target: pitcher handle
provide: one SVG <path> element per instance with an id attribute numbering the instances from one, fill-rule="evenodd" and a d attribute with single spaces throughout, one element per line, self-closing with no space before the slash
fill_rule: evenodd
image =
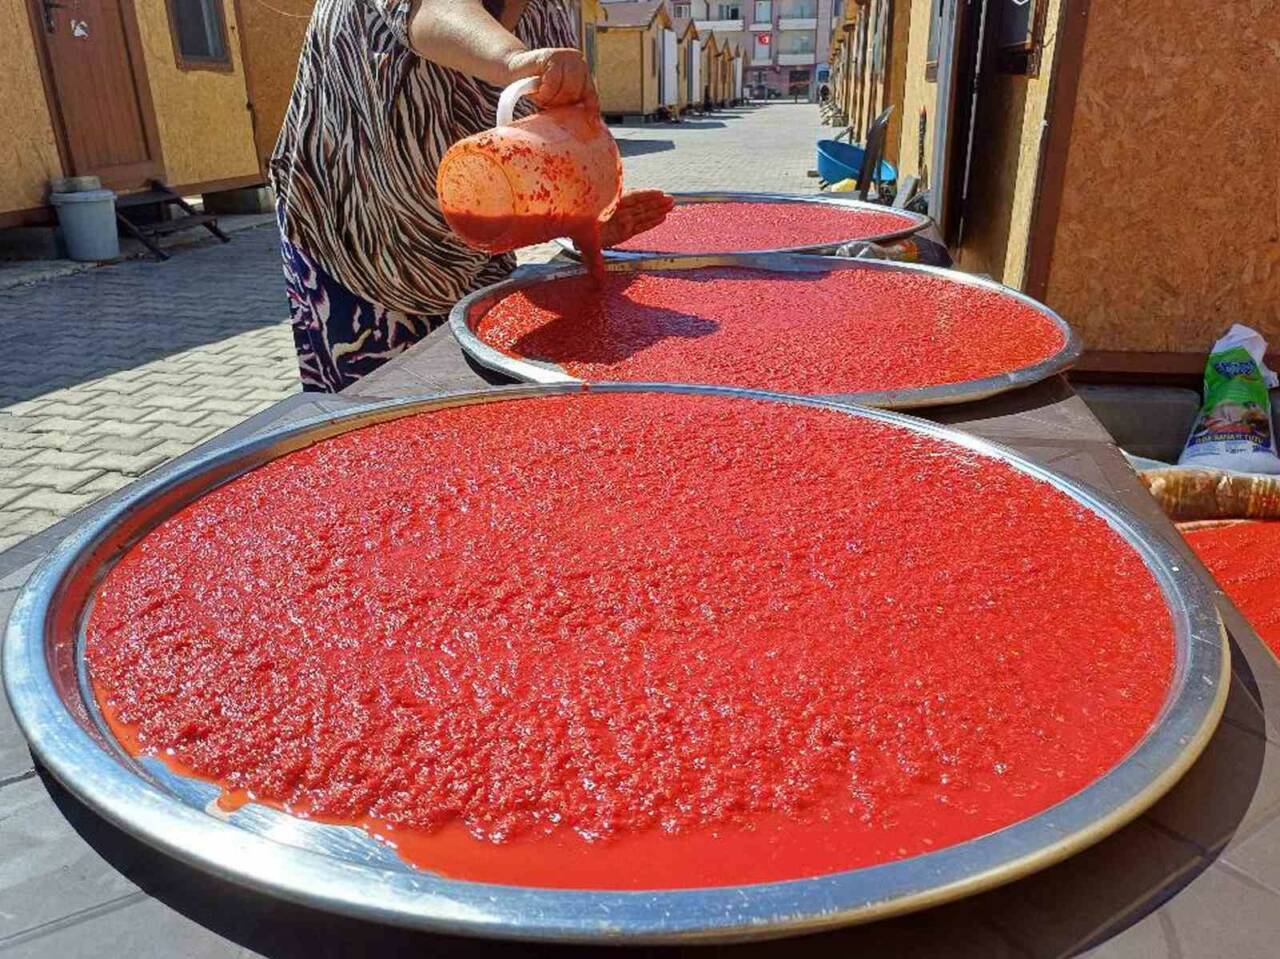
<path id="1" fill-rule="evenodd" d="M 525 77 L 514 82 L 505 88 L 500 95 L 496 113 L 496 126 L 500 127 L 508 125 L 512 122 L 516 103 L 519 99 L 536 91 L 540 82 L 538 77 Z"/>

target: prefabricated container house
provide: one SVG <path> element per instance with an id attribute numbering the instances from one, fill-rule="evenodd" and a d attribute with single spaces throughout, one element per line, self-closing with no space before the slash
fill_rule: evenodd
<path id="1" fill-rule="evenodd" d="M 184 194 L 213 192 L 263 183 L 266 162 L 274 147 L 296 76 L 298 55 L 312 12 L 313 0 L 82 0 L 57 4 L 44 0 L 17 0 L 0 6 L 0 112 L 10 124 L 0 156 L 0 227 L 51 222 L 54 215 L 47 202 L 50 180 L 67 175 L 96 176 L 119 193 L 141 191 L 157 178 Z M 605 14 L 599 0 L 582 0 L 578 33 L 584 50 L 592 60 L 597 24 Z"/>
<path id="2" fill-rule="evenodd" d="M 598 71 L 597 80 L 602 112 L 607 115 L 652 116 L 669 101 L 673 110 L 676 102 L 674 63 L 669 77 L 663 67 L 664 54 L 667 50 L 666 34 L 670 31 L 674 42 L 672 15 L 664 0 L 607 4 L 607 20 L 596 28 Z M 669 52 L 674 59 L 674 46 Z"/>
<path id="3" fill-rule="evenodd" d="M 700 75 L 701 58 L 696 24 L 691 18 L 677 18 L 674 22 L 677 46 L 677 112 L 683 114 L 693 104 L 699 103 L 701 99 L 693 94 L 700 85 L 696 81 L 695 73 Z"/>
<path id="4" fill-rule="evenodd" d="M 119 193 L 143 189 L 154 178 L 190 193 L 253 184 L 262 180 L 254 117 L 246 82 L 245 40 L 238 1 L 228 0 L 98 0 L 91 7 L 27 0 L 0 6 L 0 31 L 5 49 L 0 80 L 0 109 L 9 124 L 0 179 L 0 225 L 47 222 L 52 218 L 47 199 L 49 180 L 66 175 L 96 176 Z"/>
<path id="5" fill-rule="evenodd" d="M 701 97 L 704 109 L 711 109 L 717 104 L 718 78 L 719 39 L 713 31 L 709 30 L 701 34 L 701 55 L 702 59 L 701 68 L 702 92 Z"/>
<path id="6" fill-rule="evenodd" d="M 1199 380 L 1207 347 L 1233 321 L 1255 326 L 1280 354 L 1280 177 L 1280 92 L 1271 67 L 1280 48 L 1280 5 L 1273 0 L 1225 4 L 1211 0 L 1096 2 L 1085 0 L 992 0 L 980 5 L 947 0 L 848 0 L 835 19 L 832 62 L 842 64 L 837 92 L 858 140 L 883 106 L 896 106 L 888 154 L 904 175 L 917 175 L 929 190 L 931 211 L 944 230 L 960 268 L 992 276 L 1042 299 L 1068 319 L 1086 341 L 1080 371 L 1097 376 Z"/>

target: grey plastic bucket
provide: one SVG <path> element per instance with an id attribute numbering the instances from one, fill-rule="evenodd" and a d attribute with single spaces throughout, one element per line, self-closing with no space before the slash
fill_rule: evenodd
<path id="1" fill-rule="evenodd" d="M 57 211 L 58 219 L 70 258 L 79 261 L 96 261 L 116 259 L 120 254 L 115 208 L 115 192 L 105 189 L 68 193 L 51 193 L 50 201 Z"/>

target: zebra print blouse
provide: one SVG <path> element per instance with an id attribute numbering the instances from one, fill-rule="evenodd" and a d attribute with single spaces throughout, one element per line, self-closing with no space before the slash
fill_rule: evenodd
<path id="1" fill-rule="evenodd" d="M 513 256 L 495 257 L 471 249 L 449 231 L 437 202 L 435 183 L 438 164 L 450 144 L 493 125 L 499 89 L 420 57 L 410 49 L 407 28 L 410 0 L 317 0 L 303 47 L 293 94 L 269 168 L 286 238 L 357 295 L 379 305 L 412 314 L 442 314 L 472 289 L 500 278 L 515 267 Z M 576 46 L 575 20 L 565 0 L 529 0 L 514 32 L 530 48 Z"/>

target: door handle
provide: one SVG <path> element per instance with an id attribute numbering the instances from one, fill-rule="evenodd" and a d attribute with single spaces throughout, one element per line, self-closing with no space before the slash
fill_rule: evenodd
<path id="1" fill-rule="evenodd" d="M 46 32 L 51 33 L 55 32 L 54 14 L 54 10 L 66 8 L 67 4 L 61 3 L 54 0 L 42 0 L 43 14 L 43 18 Z"/>

